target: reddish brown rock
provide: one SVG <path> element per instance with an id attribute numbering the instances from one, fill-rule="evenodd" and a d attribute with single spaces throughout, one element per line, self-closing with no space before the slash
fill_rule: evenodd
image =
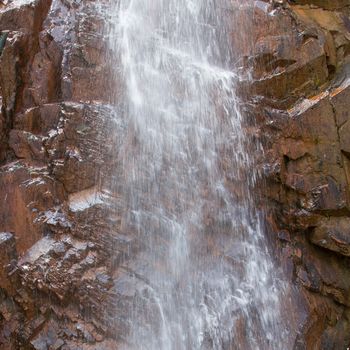
<path id="1" fill-rule="evenodd" d="M 121 171 L 114 154 L 124 135 L 122 121 L 117 122 L 110 106 L 112 85 L 120 90 L 115 95 L 122 98 L 123 88 L 105 61 L 106 42 L 103 36 L 104 19 L 95 1 L 38 0 L 26 1 L 13 0 L 6 6 L 0 5 L 0 80 L 2 108 L 0 119 L 0 232 L 0 313 L 0 347 L 6 349 L 117 349 L 119 342 L 125 341 L 128 325 L 125 315 L 137 289 L 142 290 L 144 282 L 133 277 L 133 256 L 141 247 L 133 233 L 122 231 L 119 193 L 109 193 L 105 187 Z M 265 183 L 256 190 L 266 189 L 267 215 L 271 236 L 296 295 L 289 313 L 291 323 L 301 325 L 294 349 L 346 349 L 350 344 L 350 276 L 348 271 L 350 210 L 349 205 L 350 164 L 349 124 L 350 34 L 348 0 L 298 0 L 292 1 L 255 1 L 253 6 L 243 6 L 239 11 L 226 13 L 242 29 L 241 36 L 231 36 L 237 52 L 236 62 L 242 74 L 237 91 L 242 93 L 245 122 L 253 145 L 259 136 L 267 155 L 260 164 Z M 243 334 L 244 324 L 238 324 Z M 111 227 L 119 233 L 111 234 Z"/>
<path id="2" fill-rule="evenodd" d="M 294 311 L 300 325 L 300 333 L 295 345 L 295 349 L 338 349 L 350 347 L 349 305 L 349 295 L 350 277 L 348 271 L 349 191 L 350 186 L 349 139 L 349 83 L 350 73 L 348 64 L 350 57 L 349 45 L 350 41 L 348 23 L 350 2 L 344 1 L 317 1 L 302 1 L 274 2 L 273 6 L 258 4 L 255 18 L 262 25 L 258 28 L 253 19 L 240 19 L 246 21 L 247 37 L 240 39 L 244 46 L 243 53 L 248 55 L 241 61 L 243 67 L 250 67 L 253 78 L 243 90 L 249 103 L 244 110 L 260 129 L 258 133 L 265 149 L 264 163 L 261 167 L 266 187 L 265 193 L 270 211 L 269 220 L 283 248 L 279 251 L 284 257 L 286 271 L 297 286 L 306 304 L 306 309 L 295 303 Z M 253 36 L 253 43 L 248 43 Z"/>
<path id="3" fill-rule="evenodd" d="M 20 31 L 30 33 L 34 33 L 39 31 L 48 11 L 52 1 L 42 0 L 28 0 L 30 1 L 12 0 L 14 1 L 9 1 L 8 5 L 4 6 L 0 9 L 0 30 Z"/>
<path id="4" fill-rule="evenodd" d="M 37 136 L 49 136 L 50 131 L 54 131 L 57 127 L 61 116 L 61 105 L 53 103 L 54 104 L 45 104 L 37 107 L 33 107 L 26 110 L 22 113 L 16 114 L 14 122 L 14 129 L 21 130 L 29 132 Z"/>
<path id="5" fill-rule="evenodd" d="M 331 101 L 334 111 L 336 119 L 337 127 L 339 128 L 350 119 L 350 113 L 348 104 L 350 99 L 350 81 L 345 80 L 341 85 L 333 90 L 331 94 Z"/>
<path id="6" fill-rule="evenodd" d="M 0 263 L 0 288 L 1 288 L 11 295 L 13 295 L 15 291 L 13 282 L 11 279 L 11 274 L 14 270 L 16 266 L 17 256 L 16 245 L 15 238 L 13 234 L 8 232 L 2 232 L 0 235 L 0 250 L 1 254 Z"/>
<path id="7" fill-rule="evenodd" d="M 322 247 L 346 256 L 350 256 L 350 218 L 346 217 L 340 218 L 331 217 L 333 218 L 324 219 L 313 231 L 310 237 L 311 242 Z"/>
<path id="8" fill-rule="evenodd" d="M 314 5 L 323 8 L 331 10 L 344 8 L 345 6 L 349 6 L 349 4 L 348 0 L 293 0 L 290 2 L 303 5 L 307 4 L 310 5 Z"/>
<path id="9" fill-rule="evenodd" d="M 18 71 L 19 53 L 22 47 L 26 45 L 25 35 L 19 32 L 12 32 L 7 39 L 7 42 L 3 50 L 0 58 L 1 66 L 0 73 L 0 77 L 2 96 L 4 106 L 8 115 L 11 112 L 15 106 L 18 90 Z"/>
<path id="10" fill-rule="evenodd" d="M 13 232 L 17 239 L 17 250 L 21 254 L 33 245 L 43 235 L 45 223 L 41 223 L 39 220 L 40 215 L 50 208 L 55 207 L 63 199 L 62 186 L 54 181 L 42 167 L 27 167 L 26 163 L 20 162 L 15 162 L 0 168 L 0 176 L 2 185 L 0 189 L 1 198 L 3 198 L 0 207 L 0 226 L 2 231 L 6 231 Z"/>
<path id="11" fill-rule="evenodd" d="M 36 160 L 44 160 L 45 156 L 45 150 L 43 146 L 43 140 L 40 138 L 28 132 L 14 129 L 10 131 L 9 138 L 9 146 L 14 152 L 17 158 L 21 159 Z"/>
<path id="12" fill-rule="evenodd" d="M 0 58 L 0 78 L 3 106 L 0 122 L 0 183 L 0 195 L 3 199 L 0 209 L 0 231 L 11 232 L 0 246 L 3 258 L 0 274 L 0 347 L 6 349 L 43 349 L 116 348 L 115 333 L 107 336 L 109 319 L 104 317 L 105 299 L 112 286 L 110 253 L 112 248 L 109 231 L 107 198 L 100 190 L 112 164 L 110 152 L 115 137 L 108 126 L 114 121 L 109 105 L 108 70 L 101 52 L 106 46 L 102 36 L 103 22 L 95 2 L 41 1 L 15 1 L 6 6 L 0 6 L 0 30 L 6 30 L 6 38 L 0 34 L 4 44 Z M 91 203 L 92 192 L 100 194 Z"/>
<path id="13" fill-rule="evenodd" d="M 24 107 L 33 105 L 40 105 L 56 101 L 60 98 L 61 88 L 60 75 L 61 69 L 60 67 L 62 59 L 62 49 L 47 32 L 45 32 L 40 34 L 39 41 L 40 47 L 40 51 L 34 56 L 30 71 L 30 78 L 28 86 L 23 92 L 25 101 Z"/>

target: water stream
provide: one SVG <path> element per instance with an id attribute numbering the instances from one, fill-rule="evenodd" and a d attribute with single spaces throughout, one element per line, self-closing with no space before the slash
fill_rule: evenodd
<path id="1" fill-rule="evenodd" d="M 241 113 L 235 91 L 238 77 L 233 68 L 235 54 L 231 39 L 232 31 L 245 30 L 234 26 L 227 14 L 240 2 L 220 0 L 121 0 L 112 5 L 111 13 L 110 45 L 115 57 L 116 74 L 124 80 L 119 84 L 125 86 L 122 101 L 115 104 L 117 113 L 125 122 L 125 136 L 117 152 L 123 171 L 117 180 L 124 206 L 121 220 L 124 233 L 134 235 L 139 243 L 137 251 L 125 268 L 135 277 L 134 295 L 123 316 L 129 325 L 121 348 L 131 350 L 240 349 L 286 349 L 287 330 L 281 319 L 281 294 L 285 284 L 278 277 L 266 244 L 263 216 L 256 207 L 252 189 L 257 176 L 243 126 L 244 117 Z"/>

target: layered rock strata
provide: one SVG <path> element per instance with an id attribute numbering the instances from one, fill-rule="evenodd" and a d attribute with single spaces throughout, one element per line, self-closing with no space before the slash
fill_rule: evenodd
<path id="1" fill-rule="evenodd" d="M 0 247 L 1 253 L 0 280 L 0 349 L 83 349 L 115 349 L 116 345 L 110 337 L 104 303 L 111 288 L 111 243 L 106 216 L 109 195 L 101 190 L 112 162 L 110 157 L 114 136 L 109 130 L 114 129 L 114 121 L 109 102 L 109 69 L 105 62 L 105 53 L 103 2 L 53 0 L 13 0 L 0 4 L 0 82 L 1 90 L 0 141 L 0 191 L 2 200 L 0 204 Z"/>
<path id="2" fill-rule="evenodd" d="M 116 310 L 126 308 L 133 296 L 128 284 L 133 275 L 124 265 L 138 247 L 132 235 L 124 234 L 118 213 L 118 197 L 106 190 L 120 169 L 113 151 L 123 135 L 123 123 L 114 116 L 110 97 L 112 88 L 122 97 L 122 82 L 113 82 L 111 71 L 117 70 L 106 63 L 107 47 L 103 31 L 107 1 L 69 0 L 14 0 L 0 2 L 0 79 L 1 99 L 0 132 L 0 339 L 0 349 L 116 349 L 127 328 L 126 322 L 118 317 Z M 227 14 L 245 30 L 232 34 L 233 45 L 237 48 L 237 64 L 242 73 L 238 88 L 247 121 L 247 130 L 264 144 L 265 156 L 260 164 L 264 191 L 260 196 L 264 205 L 268 207 L 267 217 L 271 233 L 270 238 L 298 297 L 290 315 L 291 323 L 300 324 L 294 349 L 346 349 L 350 344 L 350 225 L 349 194 L 350 168 L 349 115 L 350 101 L 350 5 L 348 0 L 255 1 Z"/>
<path id="3" fill-rule="evenodd" d="M 295 305 L 294 312 L 300 323 L 295 349 L 346 349 L 350 343 L 350 281 L 349 258 L 350 228 L 349 175 L 350 155 L 349 151 L 350 95 L 350 1 L 305 1 L 275 1 L 267 3 L 258 0 L 254 10 L 248 9 L 253 20 L 248 20 L 249 32 L 244 47 L 243 71 L 249 71 L 249 77 L 243 75 L 240 87 L 247 97 L 246 112 L 255 121 L 253 135 L 263 141 L 265 157 L 260 166 L 269 210 L 268 217 L 273 241 L 279 241 L 276 250 L 282 257 L 287 275 L 298 290 L 302 302 Z"/>

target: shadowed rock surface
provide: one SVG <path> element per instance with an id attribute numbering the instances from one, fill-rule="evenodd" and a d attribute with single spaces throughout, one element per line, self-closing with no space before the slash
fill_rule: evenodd
<path id="1" fill-rule="evenodd" d="M 124 309 L 131 298 L 130 272 L 122 268 L 124 260 L 130 260 L 139 246 L 132 236 L 123 231 L 118 210 L 118 197 L 106 190 L 113 180 L 111 169 L 119 169 L 113 151 L 123 134 L 123 124 L 116 125 L 110 104 L 111 88 L 117 85 L 122 99 L 123 87 L 112 81 L 109 66 L 106 62 L 107 46 L 103 35 L 104 13 L 109 1 L 67 0 L 14 0 L 0 2 L 0 78 L 1 100 L 0 129 L 0 311 L 0 348 L 6 350 L 21 349 L 54 350 L 83 349 L 117 349 L 127 325 L 114 314 L 116 296 L 119 301 L 117 309 Z M 350 344 L 350 209 L 349 205 L 350 153 L 350 5 L 348 0 L 255 1 L 253 6 L 245 6 L 227 15 L 247 29 L 240 36 L 232 35 L 233 45 L 240 48 L 236 62 L 241 72 L 239 88 L 247 121 L 246 126 L 253 139 L 258 137 L 265 145 L 265 155 L 260 164 L 264 182 L 259 191 L 261 204 L 268 208 L 270 239 L 288 277 L 294 284 L 299 296 L 289 313 L 291 322 L 301 324 L 294 349 L 346 349 Z M 119 233 L 111 235 L 111 227 Z"/>

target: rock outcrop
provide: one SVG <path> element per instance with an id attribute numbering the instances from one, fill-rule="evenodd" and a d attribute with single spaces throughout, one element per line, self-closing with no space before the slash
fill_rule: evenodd
<path id="1" fill-rule="evenodd" d="M 105 217 L 108 211 L 108 195 L 102 191 L 103 183 L 112 164 L 110 148 L 114 141 L 114 135 L 110 132 L 113 116 L 109 102 L 109 72 L 104 60 L 103 16 L 104 4 L 92 1 L 36 0 L 13 0 L 0 5 L 0 81 L 2 100 L 0 123 L 0 191 L 2 200 L 0 206 L 0 247 L 1 253 L 0 276 L 0 349 L 81 349 L 84 343 L 84 349 L 115 349 L 116 345 L 110 336 L 103 307 L 112 283 L 111 277 L 110 244 Z"/>
<path id="2" fill-rule="evenodd" d="M 111 89 L 120 88 L 116 96 L 122 96 L 122 87 L 115 82 L 110 65 L 106 64 L 107 46 L 103 33 L 107 1 L 79 0 L 13 0 L 0 2 L 0 81 L 1 99 L 0 128 L 0 323 L 0 348 L 5 350 L 24 349 L 46 350 L 93 349 L 116 349 L 128 326 L 115 310 L 126 309 L 133 292 L 128 286 L 132 274 L 126 269 L 116 269 L 137 247 L 132 237 L 119 233 L 118 199 L 107 190 L 118 168 L 113 149 L 122 139 L 123 125 L 113 114 Z M 291 318 L 301 325 L 294 349 L 346 349 L 350 344 L 350 193 L 350 111 L 350 4 L 348 0 L 292 0 L 288 1 L 255 1 L 253 6 L 243 6 L 229 15 L 245 30 L 232 34 L 232 44 L 237 50 L 237 64 L 242 74 L 237 87 L 247 121 L 247 130 L 264 145 L 264 156 L 259 164 L 264 191 L 257 190 L 262 203 L 268 206 L 267 219 L 275 249 L 299 300 L 293 307 Z"/>
<path id="3" fill-rule="evenodd" d="M 246 10 L 250 15 L 244 16 L 247 36 L 244 41 L 243 71 L 249 71 L 249 77 L 243 74 L 239 88 L 247 99 L 244 109 L 254 122 L 255 134 L 264 145 L 264 156 L 260 166 L 267 204 L 270 209 L 267 215 L 274 241 L 278 241 L 276 251 L 284 262 L 285 270 L 305 302 L 295 306 L 294 312 L 301 324 L 295 349 L 346 349 L 350 343 L 350 311 L 349 307 L 350 285 L 349 264 L 350 218 L 349 203 L 349 143 L 350 73 L 350 1 L 305 1 L 275 1 L 269 2 L 257 1 L 257 6 Z M 248 42 L 253 37 L 255 42 Z"/>

